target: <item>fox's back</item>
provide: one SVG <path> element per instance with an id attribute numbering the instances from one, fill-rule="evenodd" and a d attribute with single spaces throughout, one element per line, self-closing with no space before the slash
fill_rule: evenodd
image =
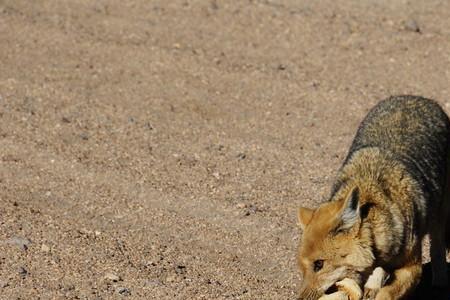
<path id="1" fill-rule="evenodd" d="M 382 101 L 371 110 L 362 122 L 354 139 L 345 163 L 349 160 L 354 153 L 361 149 L 368 147 L 376 147 L 389 152 L 406 166 L 411 174 L 422 186 L 427 196 L 439 196 L 444 181 L 446 177 L 450 134 L 450 122 L 446 114 L 435 101 L 417 96 L 395 96 Z"/>

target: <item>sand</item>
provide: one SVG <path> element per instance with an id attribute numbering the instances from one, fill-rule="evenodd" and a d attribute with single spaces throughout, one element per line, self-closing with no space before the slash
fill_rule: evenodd
<path id="1" fill-rule="evenodd" d="M 254 0 L 242 1 L 129 1 L 107 0 L 36 1 L 0 0 L 0 299 L 296 299 L 300 280 L 296 267 L 296 249 L 300 235 L 296 215 L 299 205 L 313 207 L 326 199 L 336 170 L 340 166 L 358 125 L 367 111 L 378 101 L 393 94 L 417 94 L 436 99 L 448 110 L 450 103 L 450 3 L 445 1 L 335 1 Z"/>

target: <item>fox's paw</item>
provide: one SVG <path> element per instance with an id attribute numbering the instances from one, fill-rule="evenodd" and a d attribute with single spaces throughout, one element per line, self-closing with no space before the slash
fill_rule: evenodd
<path id="1" fill-rule="evenodd" d="M 379 289 L 372 290 L 372 289 L 365 288 L 364 291 L 363 299 L 366 300 L 375 300 L 375 298 L 378 293 Z"/>
<path id="2" fill-rule="evenodd" d="M 390 300 L 399 299 L 393 295 L 389 290 L 385 289 L 381 288 L 383 289 L 380 289 L 375 298 L 375 300 Z"/>
<path id="3" fill-rule="evenodd" d="M 380 298 L 378 295 L 380 290 L 384 285 L 388 279 L 389 278 L 389 274 L 384 271 L 381 267 L 377 267 L 369 277 L 367 281 L 364 286 L 364 292 L 363 299 L 366 300 L 383 299 L 385 298 Z"/>

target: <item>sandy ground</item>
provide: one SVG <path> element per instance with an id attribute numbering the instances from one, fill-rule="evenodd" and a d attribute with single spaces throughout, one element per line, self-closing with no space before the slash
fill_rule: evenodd
<path id="1" fill-rule="evenodd" d="M 448 110 L 450 103 L 450 1 L 298 1 L 294 0 L 198 1 L 128 1 L 110 0 L 32 1 L 0 0 L 0 299 L 296 299 L 299 282 L 295 257 L 299 234 L 295 210 L 301 205 L 314 206 L 326 198 L 334 175 L 344 156 L 360 120 L 372 105 L 391 94 L 411 93 L 435 98 Z"/>

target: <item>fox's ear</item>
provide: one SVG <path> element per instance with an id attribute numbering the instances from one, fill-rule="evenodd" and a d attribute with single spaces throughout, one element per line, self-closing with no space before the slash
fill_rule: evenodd
<path id="1" fill-rule="evenodd" d="M 314 211 L 315 210 L 308 208 L 304 207 L 300 207 L 298 213 L 298 218 L 301 229 L 304 230 L 304 228 L 308 225 L 312 218 Z"/>
<path id="2" fill-rule="evenodd" d="M 347 230 L 357 223 L 360 218 L 360 212 L 359 193 L 359 189 L 356 187 L 351 191 L 349 196 L 345 199 L 343 207 L 340 214 L 340 221 L 339 225 L 337 229 L 339 231 L 343 230 Z"/>

